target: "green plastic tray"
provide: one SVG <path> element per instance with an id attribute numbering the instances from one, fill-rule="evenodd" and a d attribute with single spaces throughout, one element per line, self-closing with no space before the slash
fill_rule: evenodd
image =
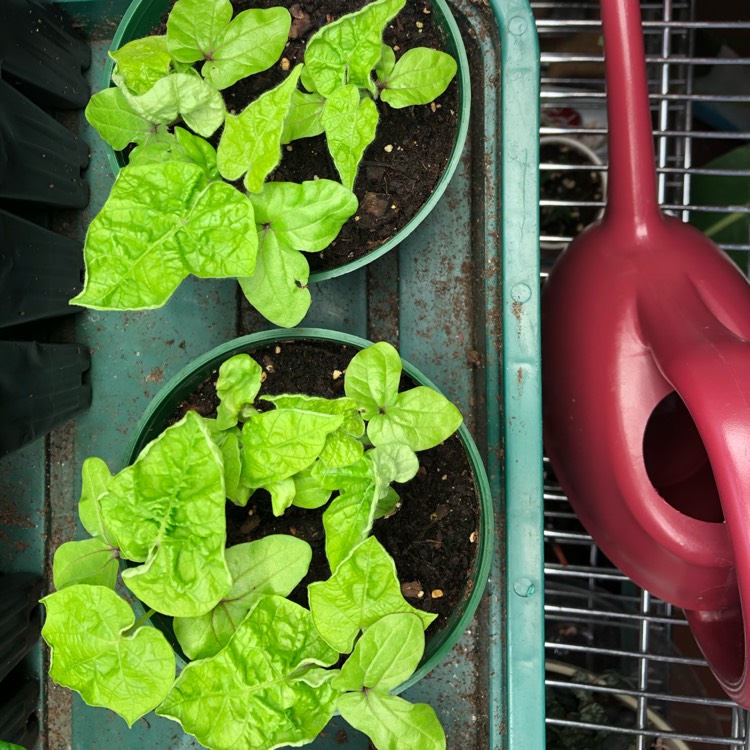
<path id="1" fill-rule="evenodd" d="M 372 340 L 387 339 L 459 405 L 486 461 L 496 505 L 497 541 L 489 585 L 472 626 L 446 660 L 406 693 L 411 699 L 431 702 L 445 726 L 450 750 L 540 749 L 544 747 L 541 429 L 539 358 L 538 191 L 538 54 L 535 28 L 527 0 L 455 0 L 451 4 L 465 39 L 472 75 L 472 116 L 469 135 L 459 169 L 433 214 L 400 247 L 358 271 L 314 286 L 311 312 L 301 325 L 336 329 Z M 270 327 L 238 304 L 236 283 L 189 279 L 163 309 L 139 313 L 87 312 L 55 325 L 52 336 L 86 343 L 92 349 L 92 407 L 80 418 L 0 462 L 0 571 L 49 572 L 52 551 L 78 533 L 76 512 L 82 460 L 93 453 L 105 459 L 113 471 L 122 468 L 132 430 L 158 388 L 187 363 L 230 337 Z M 78 697 L 46 680 L 47 654 L 40 644 L 27 658 L 27 670 L 42 677 L 43 689 L 39 707 L 42 750 L 131 750 L 135 748 L 171 750 L 199 747 L 177 725 L 150 714 L 128 729 L 123 720 L 108 711 L 87 707 Z M 107 49 L 128 0 L 58 0 L 90 41 L 94 60 L 88 75 L 94 89 L 100 85 Z M 91 204 L 85 211 L 64 218 L 59 228 L 79 238 L 108 194 L 113 179 L 103 146 L 80 115 L 69 122 L 91 145 Z M 367 739 L 343 725 L 331 725 L 312 747 L 367 749 Z"/>

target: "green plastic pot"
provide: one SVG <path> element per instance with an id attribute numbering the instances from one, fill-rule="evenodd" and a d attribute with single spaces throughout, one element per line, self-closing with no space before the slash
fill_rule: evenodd
<path id="1" fill-rule="evenodd" d="M 233 355 L 278 342 L 294 340 L 322 340 L 361 349 L 371 345 L 369 341 L 350 335 L 322 329 L 289 329 L 265 331 L 232 340 L 213 349 L 197 359 L 172 378 L 157 395 L 144 413 L 137 427 L 127 453 L 127 465 L 132 464 L 142 449 L 162 432 L 166 424 L 177 408 L 197 387 L 218 370 L 221 363 Z M 458 436 L 469 457 L 477 490 L 480 513 L 477 556 L 462 602 L 452 614 L 444 628 L 433 638 L 428 637 L 423 661 L 409 680 L 402 685 L 397 692 L 404 690 L 427 674 L 450 652 L 470 623 L 485 589 L 489 573 L 494 538 L 493 523 L 493 507 L 489 483 L 481 456 L 466 426 L 462 424 L 458 431 Z M 179 670 L 184 667 L 187 660 L 174 636 L 170 618 L 156 614 L 152 620 L 165 634 L 176 652 Z M 403 371 L 417 383 L 437 389 L 421 372 L 407 362 L 403 362 Z"/>
<path id="2" fill-rule="evenodd" d="M 459 93 L 459 105 L 456 137 L 450 157 L 443 174 L 430 197 L 410 221 L 395 235 L 382 245 L 364 256 L 333 269 L 312 273 L 308 282 L 313 283 L 336 277 L 356 270 L 372 262 L 405 240 L 424 220 L 436 205 L 445 191 L 458 165 L 468 133 L 471 95 L 468 58 L 459 29 L 445 0 L 432 0 L 432 14 L 445 38 L 445 48 L 458 62 L 457 78 Z M 149 35 L 167 10 L 169 0 L 133 0 L 123 17 L 112 40 L 110 50 L 115 51 L 129 42 Z M 110 165 L 115 175 L 126 163 L 125 156 L 106 145 Z M 111 86 L 111 75 L 114 64 L 110 57 L 104 69 L 103 87 Z"/>

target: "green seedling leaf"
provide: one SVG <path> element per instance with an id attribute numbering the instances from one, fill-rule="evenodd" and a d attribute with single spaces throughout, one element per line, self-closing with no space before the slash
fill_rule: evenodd
<path id="1" fill-rule="evenodd" d="M 217 396 L 221 400 L 217 412 L 217 426 L 221 429 L 227 429 L 234 426 L 240 421 L 244 421 L 256 413 L 253 405 L 261 386 L 263 373 L 261 368 L 249 355 L 241 353 L 233 356 L 221 364 L 216 385 Z"/>
<path id="2" fill-rule="evenodd" d="M 244 424 L 242 432 L 242 482 L 249 487 L 261 487 L 290 477 L 312 464 L 323 449 L 327 435 L 340 427 L 344 417 L 289 409 L 260 413 Z"/>
<path id="3" fill-rule="evenodd" d="M 280 409 L 295 409 L 305 411 L 310 411 L 322 414 L 329 414 L 340 415 L 344 417 L 340 430 L 349 435 L 357 437 L 364 435 L 364 421 L 361 416 L 356 402 L 352 399 L 344 397 L 332 399 L 301 394 L 282 394 L 273 396 L 262 396 L 261 400 L 273 403 Z"/>
<path id="4" fill-rule="evenodd" d="M 128 90 L 137 95 L 143 94 L 150 90 L 157 81 L 169 74 L 172 62 L 172 57 L 167 48 L 167 41 L 165 36 L 154 35 L 131 41 L 116 51 L 110 53 L 110 57 L 114 60 Z"/>
<path id="5" fill-rule="evenodd" d="M 386 342 L 379 342 L 362 350 L 355 355 L 347 368 L 345 376 L 345 393 L 359 405 L 364 419 L 370 420 L 379 413 L 380 409 L 387 409 L 393 405 L 397 398 L 402 368 L 401 359 L 395 348 Z"/>
<path id="6" fill-rule="evenodd" d="M 413 608 L 402 596 L 393 560 L 375 537 L 369 537 L 356 548 L 339 566 L 334 574 L 327 581 L 311 583 L 308 587 L 308 597 L 315 626 L 321 637 L 334 649 L 341 653 L 350 653 L 361 629 L 369 627 L 386 615 L 402 612 L 412 613 L 418 616 L 425 630 L 436 616 Z"/>
<path id="7" fill-rule="evenodd" d="M 109 492 L 112 476 L 105 462 L 97 457 L 88 457 L 82 465 L 82 489 L 78 507 L 79 516 L 84 529 L 93 536 L 97 537 L 115 547 L 119 547 L 116 538 L 105 527 L 101 507 L 101 499 Z"/>
<path id="8" fill-rule="evenodd" d="M 377 748 L 407 750 L 445 750 L 446 746 L 445 734 L 433 709 L 428 704 L 413 704 L 399 697 L 382 693 L 378 691 L 346 693 L 337 700 L 337 707 L 343 718 L 355 728 L 367 735 Z"/>
<path id="9" fill-rule="evenodd" d="M 99 585 L 114 589 L 119 568 L 119 551 L 102 539 L 95 537 L 94 538 L 64 543 L 55 552 L 53 563 L 53 576 L 54 586 L 58 591 L 73 585 L 80 584 Z"/>
<path id="10" fill-rule="evenodd" d="M 417 451 L 427 450 L 441 443 L 457 430 L 463 419 L 458 409 L 440 393 L 423 385 L 399 394 L 395 404 L 373 417 L 368 426 L 368 437 L 373 444 L 378 446 L 390 443 L 402 443 Z"/>
<path id="11" fill-rule="evenodd" d="M 313 550 L 307 542 L 288 535 L 271 535 L 255 541 L 227 548 L 226 557 L 233 583 L 228 593 L 211 612 L 196 618 L 174 618 L 175 634 L 186 655 L 193 660 L 214 656 L 226 645 L 260 595 L 272 594 L 284 597 L 290 594 L 308 572 Z"/>
<path id="12" fill-rule="evenodd" d="M 333 491 L 324 488 L 320 485 L 313 473 L 313 465 L 294 475 L 293 478 L 295 485 L 295 494 L 293 504 L 298 507 L 309 509 L 315 509 L 321 507 L 327 503 Z"/>
<path id="13" fill-rule="evenodd" d="M 253 747 L 259 750 L 301 745 L 313 740 L 332 717 L 337 693 L 329 685 L 336 672 L 324 674 L 314 668 L 302 669 L 310 663 L 328 667 L 339 657 L 316 634 L 309 611 L 279 596 L 262 596 L 253 607 L 225 648 L 215 656 L 191 663 L 185 668 L 157 713 L 177 721 L 202 744 L 215 750 L 233 750 Z"/>
<path id="14" fill-rule="evenodd" d="M 216 149 L 207 141 L 203 138 L 195 135 L 184 128 L 176 127 L 174 133 L 178 142 L 183 149 L 187 158 L 194 163 L 200 166 L 204 171 L 209 182 L 218 181 L 220 177 L 217 166 L 217 158 Z"/>
<path id="15" fill-rule="evenodd" d="M 355 547 L 367 538 L 379 510 L 379 502 L 389 495 L 391 481 L 405 482 L 414 477 L 418 469 L 418 460 L 413 451 L 404 445 L 393 444 L 377 447 L 365 454 L 357 463 L 339 470 L 329 465 L 326 470 L 327 480 L 339 486 L 340 494 L 323 514 L 323 521 L 326 534 L 326 553 L 332 572 L 336 569 Z"/>
<path id="16" fill-rule="evenodd" d="M 276 7 L 267 9 L 252 9 L 241 12 L 218 34 L 212 49 L 212 53 L 204 65 L 201 72 L 208 82 L 218 89 L 225 89 L 242 79 L 270 68 L 280 57 L 287 41 L 291 23 L 291 16 L 287 8 Z"/>
<path id="17" fill-rule="evenodd" d="M 321 135 L 324 131 L 321 121 L 321 117 L 326 99 L 321 95 L 313 93 L 307 93 L 294 89 L 291 100 L 291 107 L 285 123 L 281 144 L 287 144 L 295 140 Z"/>
<path id="18" fill-rule="evenodd" d="M 375 103 L 369 98 L 360 99 L 359 91 L 355 85 L 351 84 L 334 91 L 326 102 L 321 120 L 325 130 L 328 148 L 340 177 L 343 185 L 350 190 L 353 188 L 360 162 L 368 145 L 374 140 L 379 117 Z"/>
<path id="19" fill-rule="evenodd" d="M 120 171 L 108 199 L 103 208 L 90 224 L 84 248 L 86 278 L 83 290 L 71 303 L 98 309 L 153 309 L 164 304 L 182 280 L 190 273 L 202 278 L 222 278 L 250 275 L 254 269 L 257 240 L 252 205 L 244 194 L 224 182 L 208 183 L 204 171 L 196 165 L 173 162 L 163 164 L 127 167 Z"/>
<path id="20" fill-rule="evenodd" d="M 229 590 L 231 579 L 224 556 L 226 497 L 221 453 L 212 440 L 207 426 L 195 412 L 189 412 L 182 420 L 166 430 L 143 450 L 134 463 L 112 478 L 108 493 L 101 498 L 102 514 L 107 528 L 111 528 L 126 559 L 145 564 L 124 570 L 121 577 L 129 589 L 147 605 L 164 614 L 187 617 L 201 615 L 213 608 Z"/>
<path id="21" fill-rule="evenodd" d="M 279 243 L 286 248 L 304 252 L 318 252 L 325 249 L 336 237 L 344 223 L 355 213 L 358 207 L 358 201 L 353 193 L 335 181 L 320 179 L 300 183 L 276 182 L 267 183 L 260 194 L 250 196 L 255 212 L 255 219 L 260 231 L 269 231 L 274 233 Z"/>
<path id="22" fill-rule="evenodd" d="M 400 497 L 396 491 L 390 486 L 384 497 L 378 500 L 375 510 L 374 518 L 377 519 L 387 516 L 395 512 L 400 501 Z"/>
<path id="23" fill-rule="evenodd" d="M 240 430 L 234 426 L 228 429 L 221 429 L 215 420 L 206 419 L 205 423 L 209 430 L 212 439 L 219 449 L 221 453 L 224 472 L 225 489 L 227 498 L 239 506 L 244 506 L 248 498 L 242 491 L 241 478 L 241 453 Z"/>
<path id="24" fill-rule="evenodd" d="M 278 164 L 281 157 L 281 138 L 286 118 L 290 108 L 291 97 L 299 79 L 302 66 L 298 65 L 282 83 L 262 95 L 248 106 L 240 115 L 227 115 L 224 129 L 218 148 L 218 169 L 225 179 L 233 181 L 245 176 L 245 185 L 249 192 L 257 193 L 262 190 L 265 179 Z"/>
<path id="25" fill-rule="evenodd" d="M 129 632 L 135 623 L 135 617 L 129 606 L 114 592 L 105 586 L 75 585 L 41 599 L 46 608 L 46 619 L 41 634 L 51 649 L 50 676 L 59 684 L 78 691 L 88 705 L 107 707 L 122 716 L 129 725 L 161 703 L 171 688 L 175 678 L 175 657 L 172 649 L 161 632 L 151 627 L 140 627 L 134 633 Z"/>
<path id="26" fill-rule="evenodd" d="M 309 275 L 309 266 L 305 257 L 298 251 L 286 248 L 280 244 L 274 232 L 269 229 L 262 228 L 258 233 L 258 253 L 254 275 L 237 279 L 247 300 L 268 320 L 279 327 L 294 327 L 303 319 L 311 304 L 311 296 L 307 286 Z"/>
<path id="27" fill-rule="evenodd" d="M 428 48 L 413 48 L 404 53 L 390 72 L 382 79 L 381 99 L 395 109 L 416 105 L 429 104 L 444 92 L 457 72 L 457 64 L 453 57 L 443 52 Z"/>
<path id="28" fill-rule="evenodd" d="M 154 123 L 170 125 L 181 116 L 187 125 L 200 136 L 209 137 L 223 124 L 226 113 L 223 98 L 219 92 L 194 72 L 184 73 L 173 73 L 157 81 L 150 90 L 143 94 L 136 95 L 126 89 L 121 75 L 116 70 L 112 76 L 133 110 L 144 118 Z"/>
<path id="29" fill-rule="evenodd" d="M 265 488 L 271 496 L 273 514 L 278 517 L 282 516 L 286 510 L 292 505 L 295 497 L 296 489 L 296 484 L 292 478 L 287 478 L 277 482 L 273 482 L 265 486 Z"/>
<path id="30" fill-rule="evenodd" d="M 377 446 L 393 443 L 408 445 L 414 451 L 426 450 L 437 445 L 456 431 L 462 422 L 462 416 L 456 407 L 442 395 L 430 388 L 422 385 L 399 394 L 398 389 L 402 367 L 400 358 L 396 350 L 387 342 L 379 342 L 357 353 L 347 369 L 345 379 L 345 393 L 359 404 L 365 419 L 369 420 L 367 435 L 370 441 Z"/>
<path id="31" fill-rule="evenodd" d="M 305 54 L 306 86 L 310 84 L 309 89 L 329 98 L 341 86 L 352 84 L 360 88 L 372 89 L 370 73 L 381 57 L 382 34 L 387 25 L 405 5 L 405 0 L 376 0 L 357 12 L 346 15 L 322 28 L 309 40 Z"/>
<path id="32" fill-rule="evenodd" d="M 166 37 L 168 50 L 175 59 L 184 63 L 192 63 L 212 58 L 215 40 L 231 21 L 233 12 L 231 0 L 177 0 L 168 16 Z"/>
<path id="33" fill-rule="evenodd" d="M 329 435 L 320 456 L 321 460 L 329 467 L 344 467 L 356 463 L 362 456 L 364 452 L 364 445 L 359 441 L 341 429 Z"/>
<path id="34" fill-rule="evenodd" d="M 104 141 L 116 150 L 121 150 L 131 143 L 144 143 L 155 131 L 155 123 L 139 114 L 133 108 L 120 88 L 113 87 L 102 90 L 92 96 L 85 110 L 85 116 L 90 125 L 95 128 Z"/>
<path id="35" fill-rule="evenodd" d="M 381 45 L 381 55 L 379 60 L 375 67 L 376 76 L 380 82 L 385 81 L 392 71 L 396 63 L 396 58 L 394 50 L 386 44 Z"/>
<path id="36" fill-rule="evenodd" d="M 159 136 L 158 140 L 154 140 L 135 147 L 128 156 L 128 165 L 133 166 L 143 166 L 153 164 L 161 164 L 172 161 L 196 164 L 202 168 L 209 182 L 216 181 L 220 179 L 216 165 L 216 150 L 204 139 L 199 137 L 180 127 L 175 127 L 174 134 L 170 133 Z"/>
<path id="37" fill-rule="evenodd" d="M 342 691 L 360 691 L 364 688 L 387 693 L 403 684 L 413 673 L 421 661 L 425 645 L 424 629 L 421 621 L 417 616 L 407 613 L 387 615 L 367 629 L 356 645 L 354 650 L 333 682 L 333 687 Z"/>

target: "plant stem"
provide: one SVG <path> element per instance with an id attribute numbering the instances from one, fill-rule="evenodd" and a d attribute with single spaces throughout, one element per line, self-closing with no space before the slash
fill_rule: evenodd
<path id="1" fill-rule="evenodd" d="M 152 608 L 147 611 L 141 616 L 127 632 L 126 635 L 130 635 L 151 618 L 152 615 L 155 614 L 155 610 Z"/>

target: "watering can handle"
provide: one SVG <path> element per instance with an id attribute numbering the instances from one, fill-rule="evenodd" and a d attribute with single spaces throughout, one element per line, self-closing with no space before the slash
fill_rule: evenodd
<path id="1" fill-rule="evenodd" d="M 690 278 L 671 279 L 658 289 L 644 289 L 638 300 L 638 312 L 644 338 L 650 345 L 655 362 L 685 404 L 701 437 L 711 465 L 734 557 L 740 604 L 717 611 L 691 611 L 686 613 L 693 633 L 712 669 L 726 691 L 737 702 L 750 706 L 750 681 L 747 668 L 746 643 L 750 643 L 750 619 L 742 611 L 750 605 L 750 345 L 746 339 L 729 328 L 731 317 L 725 310 L 732 309 L 732 300 L 705 300 Z M 744 288 L 733 310 L 747 312 L 747 294 Z M 733 296 L 734 287 L 725 290 L 729 299 Z"/>

